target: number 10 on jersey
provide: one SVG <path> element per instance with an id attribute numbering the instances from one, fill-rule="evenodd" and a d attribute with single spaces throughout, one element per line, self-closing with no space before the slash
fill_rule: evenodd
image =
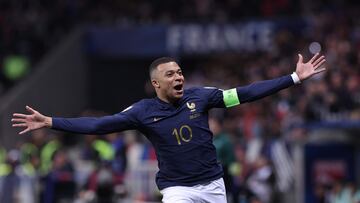
<path id="1" fill-rule="evenodd" d="M 192 137 L 192 129 L 187 125 L 182 125 L 179 129 L 175 128 L 174 128 L 172 133 L 175 137 L 179 146 L 180 144 L 181 146 L 182 142 L 187 142 L 191 141 Z"/>

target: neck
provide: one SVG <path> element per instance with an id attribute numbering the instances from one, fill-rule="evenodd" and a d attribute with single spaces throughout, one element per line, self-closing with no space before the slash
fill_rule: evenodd
<path id="1" fill-rule="evenodd" d="M 179 99 L 172 98 L 174 99 L 168 98 L 166 97 L 158 94 L 157 96 L 160 100 L 170 104 L 176 104 L 176 103 Z"/>

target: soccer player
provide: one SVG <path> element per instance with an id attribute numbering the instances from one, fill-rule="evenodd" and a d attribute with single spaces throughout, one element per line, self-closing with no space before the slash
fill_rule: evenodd
<path id="1" fill-rule="evenodd" d="M 29 114 L 14 113 L 12 119 L 13 127 L 25 128 L 19 134 L 46 127 L 58 130 L 84 134 L 102 134 L 133 129 L 137 129 L 147 137 L 155 148 L 158 161 L 159 170 L 156 176 L 156 183 L 163 196 L 162 201 L 166 203 L 177 203 L 206 202 L 226 203 L 226 196 L 224 183 L 222 178 L 223 170 L 217 160 L 215 148 L 212 142 L 213 135 L 209 129 L 208 118 L 208 111 L 212 108 L 228 108 L 243 103 L 254 101 L 299 83 L 312 76 L 326 70 L 322 66 L 325 62 L 325 57 L 316 54 L 307 62 L 303 63 L 303 58 L 300 54 L 294 73 L 274 79 L 257 82 L 246 86 L 225 90 L 204 87 L 184 89 L 185 80 L 181 69 L 173 58 L 165 57 L 157 59 L 150 65 L 149 71 L 152 84 L 155 89 L 157 97 L 149 99 L 143 99 L 127 108 L 121 112 L 110 116 L 98 117 L 62 118 L 45 116 L 28 106 L 26 108 Z"/>

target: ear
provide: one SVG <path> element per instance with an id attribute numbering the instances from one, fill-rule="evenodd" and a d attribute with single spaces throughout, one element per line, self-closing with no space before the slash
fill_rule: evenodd
<path id="1" fill-rule="evenodd" d="M 152 78 L 151 82 L 154 87 L 155 88 L 159 88 L 160 86 L 159 82 L 157 80 L 153 79 Z"/>

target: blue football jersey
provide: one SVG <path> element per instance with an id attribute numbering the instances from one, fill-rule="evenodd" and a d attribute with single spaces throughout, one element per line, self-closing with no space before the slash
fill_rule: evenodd
<path id="1" fill-rule="evenodd" d="M 216 88 L 209 88 L 199 87 L 185 90 L 182 98 L 173 104 L 164 102 L 158 98 L 144 99 L 136 103 L 119 113 L 114 115 L 97 118 L 86 117 L 78 118 L 53 118 L 53 127 L 54 129 L 87 134 L 104 134 L 112 132 L 134 129 L 138 130 L 144 134 L 154 146 L 158 161 L 159 172 L 157 173 L 156 180 L 157 185 L 160 190 L 172 186 L 191 186 L 211 181 L 220 178 L 223 174 L 221 166 L 218 162 L 216 156 L 216 149 L 212 143 L 213 135 L 209 129 L 208 120 L 208 111 L 212 108 L 223 108 L 227 105 L 224 97 L 224 91 Z M 284 76 L 276 79 L 258 82 L 250 85 L 234 89 L 240 103 L 249 102 L 263 97 L 295 84 L 290 76 Z"/>

